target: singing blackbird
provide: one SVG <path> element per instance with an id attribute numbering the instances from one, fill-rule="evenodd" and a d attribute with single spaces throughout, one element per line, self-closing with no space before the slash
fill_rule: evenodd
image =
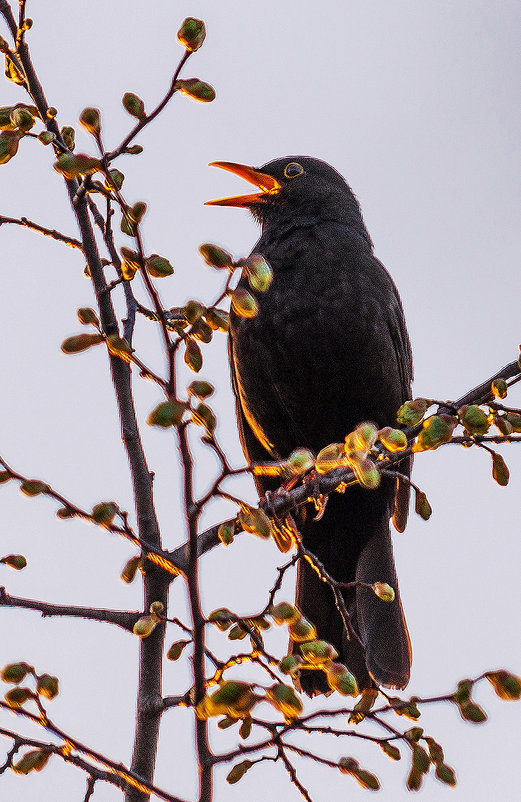
<path id="1" fill-rule="evenodd" d="M 252 251 L 263 255 L 273 269 L 273 281 L 266 293 L 254 292 L 243 275 L 239 283 L 255 294 L 259 313 L 250 319 L 230 314 L 230 360 L 241 442 L 247 459 L 252 462 L 286 458 L 298 446 L 318 451 L 330 443 L 339 442 L 362 421 L 372 421 L 379 427 L 394 424 L 399 406 L 411 396 L 412 358 L 400 297 L 390 276 L 376 257 L 356 198 L 342 176 L 328 164 L 311 157 L 287 156 L 255 168 L 228 162 L 211 163 L 249 180 L 260 192 L 208 202 L 213 205 L 246 207 L 260 223 L 263 231 Z M 408 483 L 384 478 L 376 491 L 356 486 L 330 496 L 323 517 L 317 521 L 311 504 L 300 513 L 297 524 L 305 545 L 321 560 L 329 573 L 338 581 L 386 582 L 396 590 L 394 602 L 383 602 L 367 587 L 343 592 L 352 623 L 365 648 L 365 655 L 353 639 L 348 640 L 330 588 L 304 560 L 299 564 L 296 602 L 303 614 L 316 625 L 319 637 L 332 643 L 363 689 L 377 684 L 402 689 L 409 681 L 411 656 L 410 643 L 399 594 L 393 556 L 389 523 L 391 516 L 399 532 L 406 526 L 409 496 Z M 304 671 L 301 680 L 304 690 L 311 694 L 329 690 L 323 671 Z M 255 479 L 260 495 L 275 486 L 270 478 Z"/>

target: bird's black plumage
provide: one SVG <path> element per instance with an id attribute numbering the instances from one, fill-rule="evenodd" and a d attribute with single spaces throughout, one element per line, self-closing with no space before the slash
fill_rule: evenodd
<path id="1" fill-rule="evenodd" d="M 262 235 L 252 251 L 262 254 L 272 267 L 274 280 L 266 293 L 256 293 L 259 309 L 257 316 L 248 319 L 231 314 L 230 341 L 231 365 L 241 440 L 249 461 L 286 458 L 294 448 L 305 446 L 316 452 L 328 444 L 341 441 L 361 421 L 372 421 L 380 427 L 394 424 L 398 407 L 411 396 L 412 360 L 401 303 L 393 281 L 375 255 L 356 198 L 340 174 L 322 161 L 293 155 L 264 164 L 256 175 L 273 176 L 275 186 L 242 202 L 226 201 L 227 205 L 246 205 L 262 224 Z M 346 638 L 331 590 L 305 562 L 298 569 L 297 605 L 316 626 L 320 637 L 331 642 L 364 688 L 373 682 L 393 687 L 405 687 L 410 673 L 410 645 L 397 586 L 389 526 L 391 515 L 401 531 L 407 517 L 408 489 L 385 478 L 375 491 L 352 486 L 343 494 L 332 494 L 322 518 L 315 522 L 312 507 L 303 511 L 298 522 L 305 546 L 317 555 L 334 578 L 341 581 L 386 582 L 396 589 L 396 601 L 385 604 L 366 588 L 344 592 L 349 613 L 366 650 L 365 660 L 356 644 Z M 312 671 L 303 677 L 303 686 L 310 693 L 328 690 L 323 672 Z M 256 483 L 261 494 L 274 485 L 261 476 Z"/>

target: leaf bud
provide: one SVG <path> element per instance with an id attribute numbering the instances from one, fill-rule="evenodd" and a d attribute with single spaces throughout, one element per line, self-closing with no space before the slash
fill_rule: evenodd
<path id="1" fill-rule="evenodd" d="M 142 563 L 142 560 L 140 556 L 134 556 L 128 560 L 123 569 L 121 574 L 121 578 L 124 582 L 128 584 L 132 583 L 135 578 L 136 574 Z"/>
<path id="2" fill-rule="evenodd" d="M 199 380 L 194 380 L 196 381 L 191 382 L 187 389 L 189 395 L 193 395 L 201 399 L 203 399 L 213 394 L 214 390 L 213 385 L 208 382 Z"/>
<path id="3" fill-rule="evenodd" d="M 345 665 L 338 663 L 333 663 L 327 667 L 326 675 L 328 683 L 331 689 L 338 691 L 341 695 L 350 696 L 359 696 L 359 689 L 355 678 Z"/>
<path id="4" fill-rule="evenodd" d="M 373 446 L 378 436 L 378 431 L 375 425 L 366 421 L 365 423 L 359 424 L 352 433 L 353 437 L 352 443 L 355 451 L 369 451 Z"/>
<path id="5" fill-rule="evenodd" d="M 491 390 L 495 398 L 503 399 L 506 398 L 508 391 L 508 387 L 507 383 L 502 377 L 493 381 L 491 385 Z"/>
<path id="6" fill-rule="evenodd" d="M 171 264 L 167 259 L 156 254 L 153 254 L 145 260 L 146 267 L 148 272 L 152 277 L 159 278 L 170 276 L 175 272 Z"/>
<path id="7" fill-rule="evenodd" d="M 39 480 L 31 479 L 33 480 L 23 480 L 20 485 L 20 490 L 26 495 L 31 497 L 46 493 L 51 489 L 48 487 L 50 486 Z"/>
<path id="8" fill-rule="evenodd" d="M 175 661 L 179 659 L 184 649 L 191 641 L 185 640 L 181 640 L 176 642 L 172 643 L 168 651 L 166 656 L 168 660 Z"/>
<path id="9" fill-rule="evenodd" d="M 303 642 L 316 639 L 317 635 L 316 628 L 305 617 L 300 615 L 295 621 L 291 621 L 288 628 L 290 639 L 295 642 Z"/>
<path id="10" fill-rule="evenodd" d="M 422 398 L 417 398 L 419 399 L 410 400 L 404 403 L 399 409 L 397 415 L 397 422 L 406 426 L 414 426 L 422 420 L 427 410 L 431 404 L 430 400 Z"/>
<path id="11" fill-rule="evenodd" d="M 230 545 L 234 539 L 234 527 L 229 524 L 224 523 L 219 526 L 218 531 L 218 536 L 221 542 L 226 546 Z"/>
<path id="12" fill-rule="evenodd" d="M 473 435 L 484 435 L 488 432 L 490 425 L 487 414 L 478 406 L 474 404 L 465 406 L 458 410 L 458 415 L 468 434 Z"/>
<path id="13" fill-rule="evenodd" d="M 321 665 L 333 660 L 338 657 L 338 653 L 331 643 L 323 640 L 316 640 L 301 644 L 300 650 L 306 662 L 315 665 Z"/>
<path id="14" fill-rule="evenodd" d="M 508 468 L 502 456 L 497 453 L 492 453 L 492 460 L 493 464 L 492 469 L 492 474 L 494 479 L 500 486 L 504 486 L 508 485 L 510 476 Z"/>
<path id="15" fill-rule="evenodd" d="M 196 100 L 203 102 L 212 102 L 215 98 L 215 91 L 212 86 L 207 83 L 196 78 L 189 79 L 180 79 L 176 81 L 174 89 Z"/>
<path id="16" fill-rule="evenodd" d="M 205 25 L 203 21 L 199 19 L 191 17 L 187 17 L 183 22 L 177 34 L 178 41 L 190 52 L 195 52 L 201 47 L 205 39 L 206 35 Z"/>
<path id="17" fill-rule="evenodd" d="M 234 291 L 231 297 L 231 305 L 234 311 L 238 316 L 246 318 L 251 318 L 256 316 L 258 312 L 258 304 L 255 298 L 244 288 L 239 286 Z"/>
<path id="18" fill-rule="evenodd" d="M 422 491 L 416 491 L 415 502 L 415 512 L 422 517 L 425 521 L 429 519 L 432 513 L 432 508 L 427 498 L 426 494 Z"/>
<path id="19" fill-rule="evenodd" d="M 236 616 L 227 608 L 218 608 L 210 613 L 208 617 L 208 621 L 215 624 L 220 631 L 226 631 L 231 625 Z"/>
<path id="20" fill-rule="evenodd" d="M 16 774 L 26 775 L 31 771 L 41 771 L 47 763 L 52 753 L 49 749 L 37 749 L 26 752 L 18 762 L 12 764 L 12 769 Z"/>
<path id="21" fill-rule="evenodd" d="M 345 464 L 345 448 L 343 443 L 333 443 L 321 449 L 321 450 L 318 454 L 315 463 L 315 467 L 318 472 L 323 474 L 327 473 L 331 470 Z"/>
<path id="22" fill-rule="evenodd" d="M 492 672 L 487 672 L 485 675 L 487 679 L 492 685 L 498 697 L 504 700 L 519 700 L 521 697 L 521 678 L 504 670 L 499 670 Z"/>
<path id="23" fill-rule="evenodd" d="M 17 131 L 4 130 L 0 135 L 0 165 L 7 163 L 12 158 L 17 154 L 20 137 L 20 133 Z"/>
<path id="24" fill-rule="evenodd" d="M 105 189 L 110 192 L 115 188 L 118 190 L 120 190 L 123 184 L 125 176 L 122 172 L 114 168 L 109 171 L 110 181 L 106 178 L 104 184 Z"/>
<path id="25" fill-rule="evenodd" d="M 52 106 L 47 108 L 46 115 L 48 119 L 53 119 L 57 116 L 58 112 L 57 108 Z"/>
<path id="26" fill-rule="evenodd" d="M 126 363 L 130 363 L 133 350 L 127 340 L 115 334 L 106 337 L 106 342 L 109 353 L 113 356 L 119 358 Z"/>
<path id="27" fill-rule="evenodd" d="M 142 153 L 143 151 L 143 147 L 137 144 L 132 146 L 125 148 L 124 153 L 132 155 L 138 155 Z"/>
<path id="28" fill-rule="evenodd" d="M 99 135 L 101 130 L 100 113 L 97 108 L 87 107 L 82 112 L 79 119 L 80 123 L 87 131 L 89 133 L 93 135 Z"/>
<path id="29" fill-rule="evenodd" d="M 164 604 L 160 601 L 155 601 L 150 605 L 149 612 L 154 615 L 159 616 L 163 613 L 164 609 Z"/>
<path id="30" fill-rule="evenodd" d="M 100 502 L 94 506 L 91 513 L 91 517 L 94 522 L 107 528 L 111 525 L 115 516 L 118 511 L 118 506 L 113 502 Z"/>
<path id="31" fill-rule="evenodd" d="M 270 614 L 276 624 L 290 623 L 294 622 L 302 616 L 298 608 L 294 605 L 287 602 L 280 602 L 270 608 Z"/>
<path id="32" fill-rule="evenodd" d="M 122 103 L 126 111 L 132 116 L 136 118 L 140 121 L 146 120 L 146 114 L 143 100 L 133 93 L 128 92 L 123 95 Z"/>
<path id="33" fill-rule="evenodd" d="M 273 280 L 273 272 L 271 267 L 262 255 L 257 253 L 253 253 L 246 260 L 241 260 L 240 264 L 244 270 L 251 288 L 259 292 L 266 292 L 270 287 Z"/>
<path id="34" fill-rule="evenodd" d="M 18 554 L 12 554 L 4 557 L 0 559 L 0 563 L 12 568 L 17 571 L 24 569 L 27 565 L 27 561 L 24 555 Z"/>
<path id="35" fill-rule="evenodd" d="M 386 427 L 378 431 L 378 438 L 388 452 L 394 453 L 401 451 L 407 448 L 407 438 L 405 434 L 402 430 Z"/>
<path id="36" fill-rule="evenodd" d="M 33 671 L 33 667 L 24 662 L 7 664 L 2 670 L 0 676 L 1 680 L 4 682 L 17 684 L 23 681 L 27 675 Z"/>
<path id="37" fill-rule="evenodd" d="M 2 106 L 0 109 L 0 130 L 11 130 L 15 127 L 11 119 L 11 114 L 13 110 L 14 106 Z"/>
<path id="38" fill-rule="evenodd" d="M 54 133 L 47 131 L 43 131 L 38 134 L 38 139 L 43 145 L 48 145 L 55 141 L 56 137 Z"/>
<path id="39" fill-rule="evenodd" d="M 63 153 L 58 158 L 53 166 L 56 171 L 64 175 L 65 179 L 74 179 L 81 175 L 92 175 L 100 169 L 101 165 L 100 160 L 85 154 Z"/>
<path id="40" fill-rule="evenodd" d="M 393 760 L 401 760 L 401 754 L 398 748 L 392 744 L 388 742 L 380 742 L 380 746 L 384 753 Z"/>
<path id="41" fill-rule="evenodd" d="M 312 469 L 315 461 L 313 453 L 309 449 L 301 448 L 297 448 L 290 454 L 287 463 L 293 475 L 300 475 L 305 473 Z"/>
<path id="42" fill-rule="evenodd" d="M 521 433 L 521 414 L 517 413 L 509 412 L 504 416 L 509 423 L 511 424 L 513 432 L 517 433 Z"/>
<path id="43" fill-rule="evenodd" d="M 22 687 L 15 687 L 7 692 L 4 697 L 7 704 L 11 707 L 15 709 L 22 707 L 22 705 L 30 699 L 34 699 L 35 695 L 30 689 Z"/>
<path id="44" fill-rule="evenodd" d="M 61 136 L 67 148 L 71 151 L 73 151 L 75 147 L 75 129 L 70 126 L 64 126 L 61 130 Z"/>
<path id="45" fill-rule="evenodd" d="M 37 694 L 41 695 L 50 700 L 56 697 L 59 691 L 59 682 L 57 677 L 47 674 L 43 674 L 37 677 L 37 685 L 36 690 Z"/>
<path id="46" fill-rule="evenodd" d="M 229 314 L 223 310 L 210 308 L 205 311 L 204 317 L 210 327 L 214 330 L 219 330 L 225 332 L 227 332 L 229 328 Z"/>
<path id="47" fill-rule="evenodd" d="M 440 763 L 436 765 L 435 774 L 438 780 L 450 786 L 456 786 L 456 778 L 454 770 L 451 767 L 444 763 Z"/>
<path id="48" fill-rule="evenodd" d="M 226 268 L 233 270 L 233 260 L 230 254 L 226 251 L 218 246 L 206 242 L 199 247 L 199 251 L 208 266 L 212 266 L 219 269 Z"/>
<path id="49" fill-rule="evenodd" d="M 433 415 L 423 422 L 423 426 L 413 447 L 413 452 L 419 452 L 427 450 L 434 450 L 441 445 L 450 441 L 457 421 L 452 416 L 444 415 Z"/>
<path id="50" fill-rule="evenodd" d="M 196 373 L 200 371 L 202 367 L 203 361 L 201 349 L 193 338 L 189 338 L 186 343 L 184 360 L 188 367 Z"/>
<path id="51" fill-rule="evenodd" d="M 241 526 L 244 531 L 251 533 L 263 538 L 269 538 L 271 535 L 272 525 L 270 519 L 262 509 L 258 508 L 248 507 L 245 505 L 243 509 L 239 512 L 238 519 Z"/>
<path id="52" fill-rule="evenodd" d="M 379 486 L 381 479 L 380 474 L 373 460 L 369 457 L 359 461 L 352 458 L 351 465 L 357 479 L 362 486 L 368 489 L 374 489 Z"/>
<path id="53" fill-rule="evenodd" d="M 301 658 L 298 655 L 291 654 L 287 655 L 279 661 L 278 666 L 279 670 L 284 674 L 290 675 L 294 676 L 299 670 L 302 666 L 303 662 Z"/>
<path id="54" fill-rule="evenodd" d="M 393 602 L 395 598 L 395 591 L 389 584 L 380 582 L 376 582 L 371 586 L 376 596 L 384 602 L 389 603 Z"/>
<path id="55" fill-rule="evenodd" d="M 104 341 L 103 335 L 99 334 L 86 334 L 88 333 L 74 336 L 68 338 L 61 344 L 61 351 L 67 354 L 81 352 Z"/>
<path id="56" fill-rule="evenodd" d="M 240 781 L 245 774 L 251 767 L 254 764 L 249 760 L 247 759 L 235 765 L 230 771 L 226 777 L 226 781 L 230 784 L 234 784 Z"/>
<path id="57" fill-rule="evenodd" d="M 151 635 L 157 625 L 159 620 L 156 615 L 149 615 L 139 618 L 135 623 L 133 628 L 133 632 L 141 638 L 145 638 Z"/>
<path id="58" fill-rule="evenodd" d="M 99 321 L 98 316 L 94 310 L 90 308 L 79 308 L 77 311 L 77 315 L 80 322 L 84 325 L 90 325 L 99 326 Z"/>
<path id="59" fill-rule="evenodd" d="M 295 718 L 302 712 L 303 708 L 302 702 L 291 687 L 281 683 L 277 683 L 267 690 L 266 697 L 276 709 L 278 709 L 284 716 L 287 721 Z"/>
<path id="60" fill-rule="evenodd" d="M 10 117 L 14 126 L 24 131 L 28 131 L 35 125 L 35 118 L 28 109 L 22 106 L 17 106 L 12 109 Z"/>
<path id="61" fill-rule="evenodd" d="M 147 418 L 147 424 L 164 428 L 173 426 L 177 426 L 181 423 L 183 415 L 186 409 L 186 404 L 179 402 L 174 399 L 169 400 L 160 404 L 151 412 Z"/>

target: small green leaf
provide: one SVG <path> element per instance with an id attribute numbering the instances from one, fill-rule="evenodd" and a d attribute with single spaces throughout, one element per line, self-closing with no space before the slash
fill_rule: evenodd
<path id="1" fill-rule="evenodd" d="M 22 687 L 16 687 L 7 692 L 4 697 L 7 704 L 11 707 L 15 709 L 22 707 L 22 705 L 30 699 L 34 699 L 35 695 L 30 689 Z"/>
<path id="2" fill-rule="evenodd" d="M 59 682 L 57 677 L 47 674 L 43 674 L 37 677 L 37 686 L 36 690 L 37 694 L 41 695 L 50 700 L 56 697 L 59 691 Z"/>
<path id="3" fill-rule="evenodd" d="M 234 539 L 234 527 L 229 524 L 224 523 L 219 526 L 218 531 L 218 536 L 221 542 L 226 546 L 230 545 Z"/>
<path id="4" fill-rule="evenodd" d="M 35 496 L 47 493 L 50 489 L 48 485 L 41 481 L 32 479 L 34 480 L 23 480 L 20 485 L 20 489 L 25 495 L 30 496 Z"/>
<path id="5" fill-rule="evenodd" d="M 429 502 L 425 493 L 421 491 L 416 491 L 415 502 L 415 512 L 422 517 L 425 521 L 429 519 L 432 513 L 432 508 Z"/>
<path id="6" fill-rule="evenodd" d="M 378 598 L 387 603 L 393 602 L 395 598 L 395 591 L 391 586 L 386 583 L 379 582 L 375 582 L 372 586 L 373 591 Z"/>
<path id="7" fill-rule="evenodd" d="M 7 664 L 2 670 L 0 677 L 3 682 L 18 684 L 24 680 L 27 675 L 33 671 L 33 667 L 24 662 Z"/>
<path id="8" fill-rule="evenodd" d="M 350 672 L 346 666 L 340 663 L 333 663 L 327 667 L 326 675 L 328 683 L 331 689 L 338 691 L 341 695 L 350 696 L 358 696 L 360 692 L 354 675 Z"/>
<path id="9" fill-rule="evenodd" d="M 195 340 L 191 338 L 189 338 L 186 343 L 186 348 L 184 358 L 184 360 L 190 369 L 197 373 L 201 370 L 203 361 L 201 350 Z"/>
<path id="10" fill-rule="evenodd" d="M 485 435 L 488 431 L 490 427 L 487 414 L 477 405 L 471 405 L 469 406 L 464 406 L 458 410 L 458 415 L 468 434 L 473 435 Z"/>
<path id="11" fill-rule="evenodd" d="M 210 266 L 220 269 L 227 268 L 233 271 L 233 260 L 230 254 L 226 251 L 218 246 L 206 242 L 199 247 L 199 251 L 206 263 Z"/>
<path id="12" fill-rule="evenodd" d="M 485 676 L 492 685 L 498 697 L 504 700 L 517 700 L 521 699 L 521 678 L 504 670 L 500 670 L 492 672 L 487 672 Z"/>
<path id="13" fill-rule="evenodd" d="M 77 310 L 77 315 L 80 322 L 84 325 L 90 325 L 99 326 L 99 321 L 98 317 L 96 313 L 93 309 L 89 308 L 81 308 Z"/>
<path id="14" fill-rule="evenodd" d="M 436 764 L 435 774 L 438 780 L 450 786 L 456 786 L 456 779 L 454 770 L 448 765 L 443 763 Z"/>
<path id="15" fill-rule="evenodd" d="M 427 450 L 434 450 L 441 445 L 450 441 L 457 421 L 454 417 L 443 414 L 441 415 L 434 415 L 425 420 L 422 428 L 413 447 L 413 452 L 419 452 Z"/>
<path id="16" fill-rule="evenodd" d="M 187 389 L 189 394 L 197 397 L 203 399 L 213 394 L 214 390 L 213 385 L 208 382 L 204 381 L 197 380 L 192 382 L 191 382 Z"/>
<path id="17" fill-rule="evenodd" d="M 276 709 L 278 709 L 284 716 L 287 721 L 298 717 L 304 708 L 302 702 L 291 687 L 282 683 L 277 683 L 267 690 L 266 697 Z"/>
<path id="18" fill-rule="evenodd" d="M 251 318 L 256 316 L 258 312 L 258 305 L 256 299 L 244 288 L 240 286 L 236 288 L 231 297 L 231 304 L 234 311 L 238 316 L 246 318 Z"/>
<path id="19" fill-rule="evenodd" d="M 68 338 L 62 343 L 61 348 L 62 352 L 69 354 L 72 353 L 79 353 L 103 342 L 104 338 L 102 334 L 87 333 L 83 334 L 77 335 Z"/>
<path id="20" fill-rule="evenodd" d="M 101 166 L 99 159 L 83 154 L 64 153 L 60 155 L 54 165 L 54 169 L 68 179 L 74 179 L 81 175 L 91 175 L 100 170 Z"/>
<path id="21" fill-rule="evenodd" d="M 123 569 L 121 574 L 121 578 L 124 582 L 128 584 L 132 583 L 136 576 L 138 570 L 142 564 L 142 558 L 139 556 L 134 556 L 128 560 Z"/>
<path id="22" fill-rule="evenodd" d="M 32 771 L 41 771 L 47 763 L 52 753 L 49 749 L 38 749 L 27 752 L 18 762 L 12 764 L 12 769 L 16 774 L 26 775 Z"/>
<path id="23" fill-rule="evenodd" d="M 212 410 L 205 403 L 200 403 L 193 411 L 192 416 L 194 423 L 205 427 L 206 431 L 209 436 L 213 436 L 216 426 L 216 418 Z"/>
<path id="24" fill-rule="evenodd" d="M 205 25 L 203 21 L 199 19 L 191 17 L 187 17 L 183 22 L 177 34 L 178 41 L 190 52 L 195 52 L 201 47 L 205 39 L 206 35 Z"/>
<path id="25" fill-rule="evenodd" d="M 397 761 L 401 759 L 401 754 L 398 748 L 392 744 L 388 742 L 380 742 L 380 746 L 384 753 L 393 760 Z"/>
<path id="26" fill-rule="evenodd" d="M 244 531 L 254 534 L 263 538 L 270 538 L 272 526 L 269 518 L 264 511 L 259 508 L 248 507 L 245 505 L 238 515 L 239 523 Z"/>
<path id="27" fill-rule="evenodd" d="M 212 86 L 207 83 L 196 78 L 192 78 L 190 79 L 180 79 L 176 81 L 175 86 L 176 90 L 196 100 L 203 102 L 210 102 L 214 100 L 216 95 Z"/>
<path id="28" fill-rule="evenodd" d="M 146 422 L 150 425 L 166 428 L 173 426 L 177 426 L 181 423 L 183 415 L 186 409 L 186 404 L 171 399 L 158 405 L 149 415 Z"/>
<path id="29" fill-rule="evenodd" d="M 145 260 L 147 270 L 150 275 L 156 278 L 168 277 L 174 273 L 173 267 L 167 259 L 156 254 L 153 254 Z"/>
<path id="30" fill-rule="evenodd" d="M 82 112 L 79 119 L 80 123 L 87 131 L 89 133 L 93 135 L 99 135 L 101 128 L 100 114 L 99 109 L 91 107 L 86 107 Z"/>
<path id="31" fill-rule="evenodd" d="M 7 163 L 12 158 L 15 156 L 18 150 L 19 141 L 21 137 L 21 132 L 5 130 L 0 135 L 0 165 Z"/>
<path id="32" fill-rule="evenodd" d="M 10 554 L 0 559 L 0 563 L 12 568 L 15 570 L 20 570 L 24 569 L 27 565 L 27 560 L 23 555 L 19 554 Z"/>
<path id="33" fill-rule="evenodd" d="M 427 410 L 431 404 L 430 400 L 422 398 L 417 398 L 417 399 L 406 401 L 399 409 L 397 415 L 397 422 L 406 426 L 415 426 L 422 420 Z"/>
<path id="34" fill-rule="evenodd" d="M 492 473 L 494 479 L 500 486 L 504 486 L 508 485 L 510 476 L 508 468 L 502 456 L 497 453 L 493 453 L 492 458 L 493 462 Z"/>
<path id="35" fill-rule="evenodd" d="M 146 114 L 143 100 L 134 93 L 126 92 L 123 97 L 122 102 L 123 106 L 128 113 L 142 122 L 146 118 Z"/>
<path id="36" fill-rule="evenodd" d="M 218 309 L 210 308 L 205 311 L 204 317 L 210 327 L 214 330 L 219 330 L 225 332 L 229 331 L 229 315 L 226 311 Z"/>
<path id="37" fill-rule="evenodd" d="M 93 521 L 103 526 L 108 527 L 112 524 L 114 518 L 119 508 L 114 502 L 100 502 L 94 506 L 91 513 L 91 517 Z"/>
<path id="38" fill-rule="evenodd" d="M 71 151 L 73 151 L 75 147 L 75 131 L 73 127 L 69 126 L 64 126 L 61 130 L 61 136 L 67 148 Z"/>
<path id="39" fill-rule="evenodd" d="M 171 645 L 168 651 L 166 656 L 168 660 L 175 661 L 179 659 L 184 649 L 191 641 L 187 640 L 179 640 Z"/>
<path id="40" fill-rule="evenodd" d="M 251 767 L 253 765 L 251 761 L 246 759 L 240 763 L 236 764 L 227 775 L 226 780 L 229 784 L 234 784 L 240 781 L 245 774 Z"/>

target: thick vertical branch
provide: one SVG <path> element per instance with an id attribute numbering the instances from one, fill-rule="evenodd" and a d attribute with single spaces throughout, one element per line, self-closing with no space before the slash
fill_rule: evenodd
<path id="1" fill-rule="evenodd" d="M 110 367 L 115 389 L 123 440 L 130 465 L 140 537 L 156 546 L 160 546 L 160 534 L 154 506 L 152 480 L 143 450 L 133 402 L 130 367 L 122 359 L 109 355 Z M 157 627 L 150 637 L 140 640 L 140 667 L 137 709 L 137 718 L 132 765 L 132 771 L 150 784 L 153 779 L 160 722 L 161 680 L 164 627 Z M 86 195 L 77 196 L 78 181 L 70 180 L 66 182 L 70 200 L 80 229 L 83 249 L 89 266 L 98 303 L 103 330 L 108 335 L 118 333 L 118 323 L 107 287 L 88 209 Z M 19 57 L 25 73 L 28 90 L 47 128 L 62 142 L 56 120 L 47 118 L 48 103 L 31 61 L 27 44 L 22 40 L 19 46 Z M 144 609 L 147 610 L 153 601 L 161 601 L 167 608 L 167 592 L 171 577 L 153 566 L 148 566 L 144 581 Z M 17 26 L 7 0 L 0 0 L 0 13 L 4 18 L 12 34 L 16 37 Z M 141 802 L 150 796 L 132 786 L 126 793 L 127 802 Z"/>

